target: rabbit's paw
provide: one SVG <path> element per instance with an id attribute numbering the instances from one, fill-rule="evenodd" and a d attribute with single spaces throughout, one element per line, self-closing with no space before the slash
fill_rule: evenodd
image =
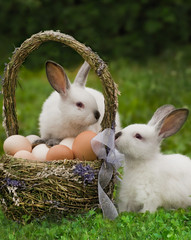
<path id="1" fill-rule="evenodd" d="M 56 139 L 52 138 L 52 139 L 45 140 L 47 141 L 45 142 L 47 146 L 51 147 L 55 145 L 58 145 L 61 141 L 63 139 Z"/>

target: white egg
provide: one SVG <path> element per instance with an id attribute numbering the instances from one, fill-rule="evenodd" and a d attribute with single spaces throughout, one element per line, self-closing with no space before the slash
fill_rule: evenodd
<path id="1" fill-rule="evenodd" d="M 37 160 L 44 161 L 46 160 L 46 156 L 49 150 L 49 148 L 45 145 L 47 144 L 41 144 L 37 145 L 37 146 L 33 148 L 32 153 L 36 158 Z"/>
<path id="2" fill-rule="evenodd" d="M 72 149 L 73 141 L 74 143 L 74 138 L 66 138 L 62 140 L 59 144 L 60 145 L 64 145 L 70 148 L 71 149 Z"/>
<path id="3" fill-rule="evenodd" d="M 17 152 L 14 154 L 15 159 L 16 158 L 20 158 L 30 160 L 36 160 L 35 156 L 30 152 L 25 150 L 21 150 Z"/>
<path id="4" fill-rule="evenodd" d="M 39 139 L 40 139 L 40 137 L 36 135 L 29 135 L 25 137 L 29 140 L 29 141 L 31 144 L 35 141 Z"/>
<path id="5" fill-rule="evenodd" d="M 14 155 L 17 152 L 21 150 L 25 150 L 30 152 L 32 151 L 32 147 L 31 144 L 28 139 L 27 140 L 24 136 L 18 135 L 11 135 L 13 136 L 9 136 L 4 142 L 3 147 L 5 153 L 10 155 Z"/>

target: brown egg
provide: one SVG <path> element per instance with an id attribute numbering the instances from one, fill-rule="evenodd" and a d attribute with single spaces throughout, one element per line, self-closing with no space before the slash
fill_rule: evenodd
<path id="1" fill-rule="evenodd" d="M 19 135 L 11 135 L 13 136 L 9 136 L 4 142 L 3 148 L 6 154 L 13 155 L 17 152 L 21 150 L 25 150 L 31 152 L 32 150 L 32 146 L 28 139 L 26 137 Z"/>
<path id="2" fill-rule="evenodd" d="M 71 149 L 66 146 L 62 145 L 56 145 L 52 147 L 51 147 L 48 152 L 46 156 L 46 160 L 50 161 L 51 160 L 56 160 L 73 159 L 74 157 L 74 155 Z"/>
<path id="3" fill-rule="evenodd" d="M 75 138 L 72 148 L 75 158 L 79 158 L 81 160 L 86 160 L 91 161 L 97 159 L 96 155 L 95 154 L 92 149 L 91 144 L 91 139 L 95 137 L 97 134 L 91 131 L 85 131 L 81 133 Z"/>
<path id="4" fill-rule="evenodd" d="M 30 160 L 37 160 L 34 155 L 30 152 L 25 150 L 21 150 L 17 152 L 14 154 L 15 159 L 16 158 L 20 158 Z"/>

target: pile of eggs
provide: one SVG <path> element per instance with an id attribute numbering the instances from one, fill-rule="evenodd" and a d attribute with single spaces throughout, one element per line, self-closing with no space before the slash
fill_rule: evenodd
<path id="1" fill-rule="evenodd" d="M 41 138 L 35 135 L 30 135 L 26 137 L 19 135 L 13 135 L 7 138 L 4 143 L 3 148 L 5 153 L 13 156 L 16 158 L 20 158 L 37 161 L 48 161 L 66 159 L 72 159 L 77 158 L 81 160 L 85 160 L 90 161 L 94 160 L 97 158 L 91 147 L 91 139 L 95 137 L 96 133 L 89 131 L 85 131 L 81 133 L 75 138 L 66 138 L 59 143 L 60 144 L 49 148 L 46 144 L 40 144 L 32 148 L 32 143 Z"/>

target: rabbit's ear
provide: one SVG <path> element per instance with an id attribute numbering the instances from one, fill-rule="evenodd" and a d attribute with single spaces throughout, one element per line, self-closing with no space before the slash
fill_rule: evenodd
<path id="1" fill-rule="evenodd" d="M 156 125 L 156 129 L 158 133 L 158 135 L 160 139 L 169 137 L 170 136 L 174 134 L 180 130 L 180 129 L 183 125 L 187 119 L 189 112 L 189 110 L 187 109 L 181 108 L 183 109 L 176 109 L 170 113 L 165 117 Z"/>
<path id="2" fill-rule="evenodd" d="M 46 64 L 46 72 L 48 80 L 51 85 L 57 92 L 62 94 L 66 94 L 67 91 L 70 87 L 70 82 L 63 68 L 58 64 L 52 61 L 47 61 Z"/>
<path id="3" fill-rule="evenodd" d="M 173 105 L 167 104 L 168 105 L 164 105 L 157 109 L 153 115 L 151 119 L 148 123 L 148 125 L 153 126 L 155 125 L 161 120 L 165 117 L 171 112 L 176 109 L 175 108 Z"/>
<path id="4" fill-rule="evenodd" d="M 74 81 L 74 83 L 79 85 L 80 86 L 84 87 L 86 83 L 88 74 L 90 69 L 91 68 L 89 64 L 85 61 L 79 70 Z"/>

